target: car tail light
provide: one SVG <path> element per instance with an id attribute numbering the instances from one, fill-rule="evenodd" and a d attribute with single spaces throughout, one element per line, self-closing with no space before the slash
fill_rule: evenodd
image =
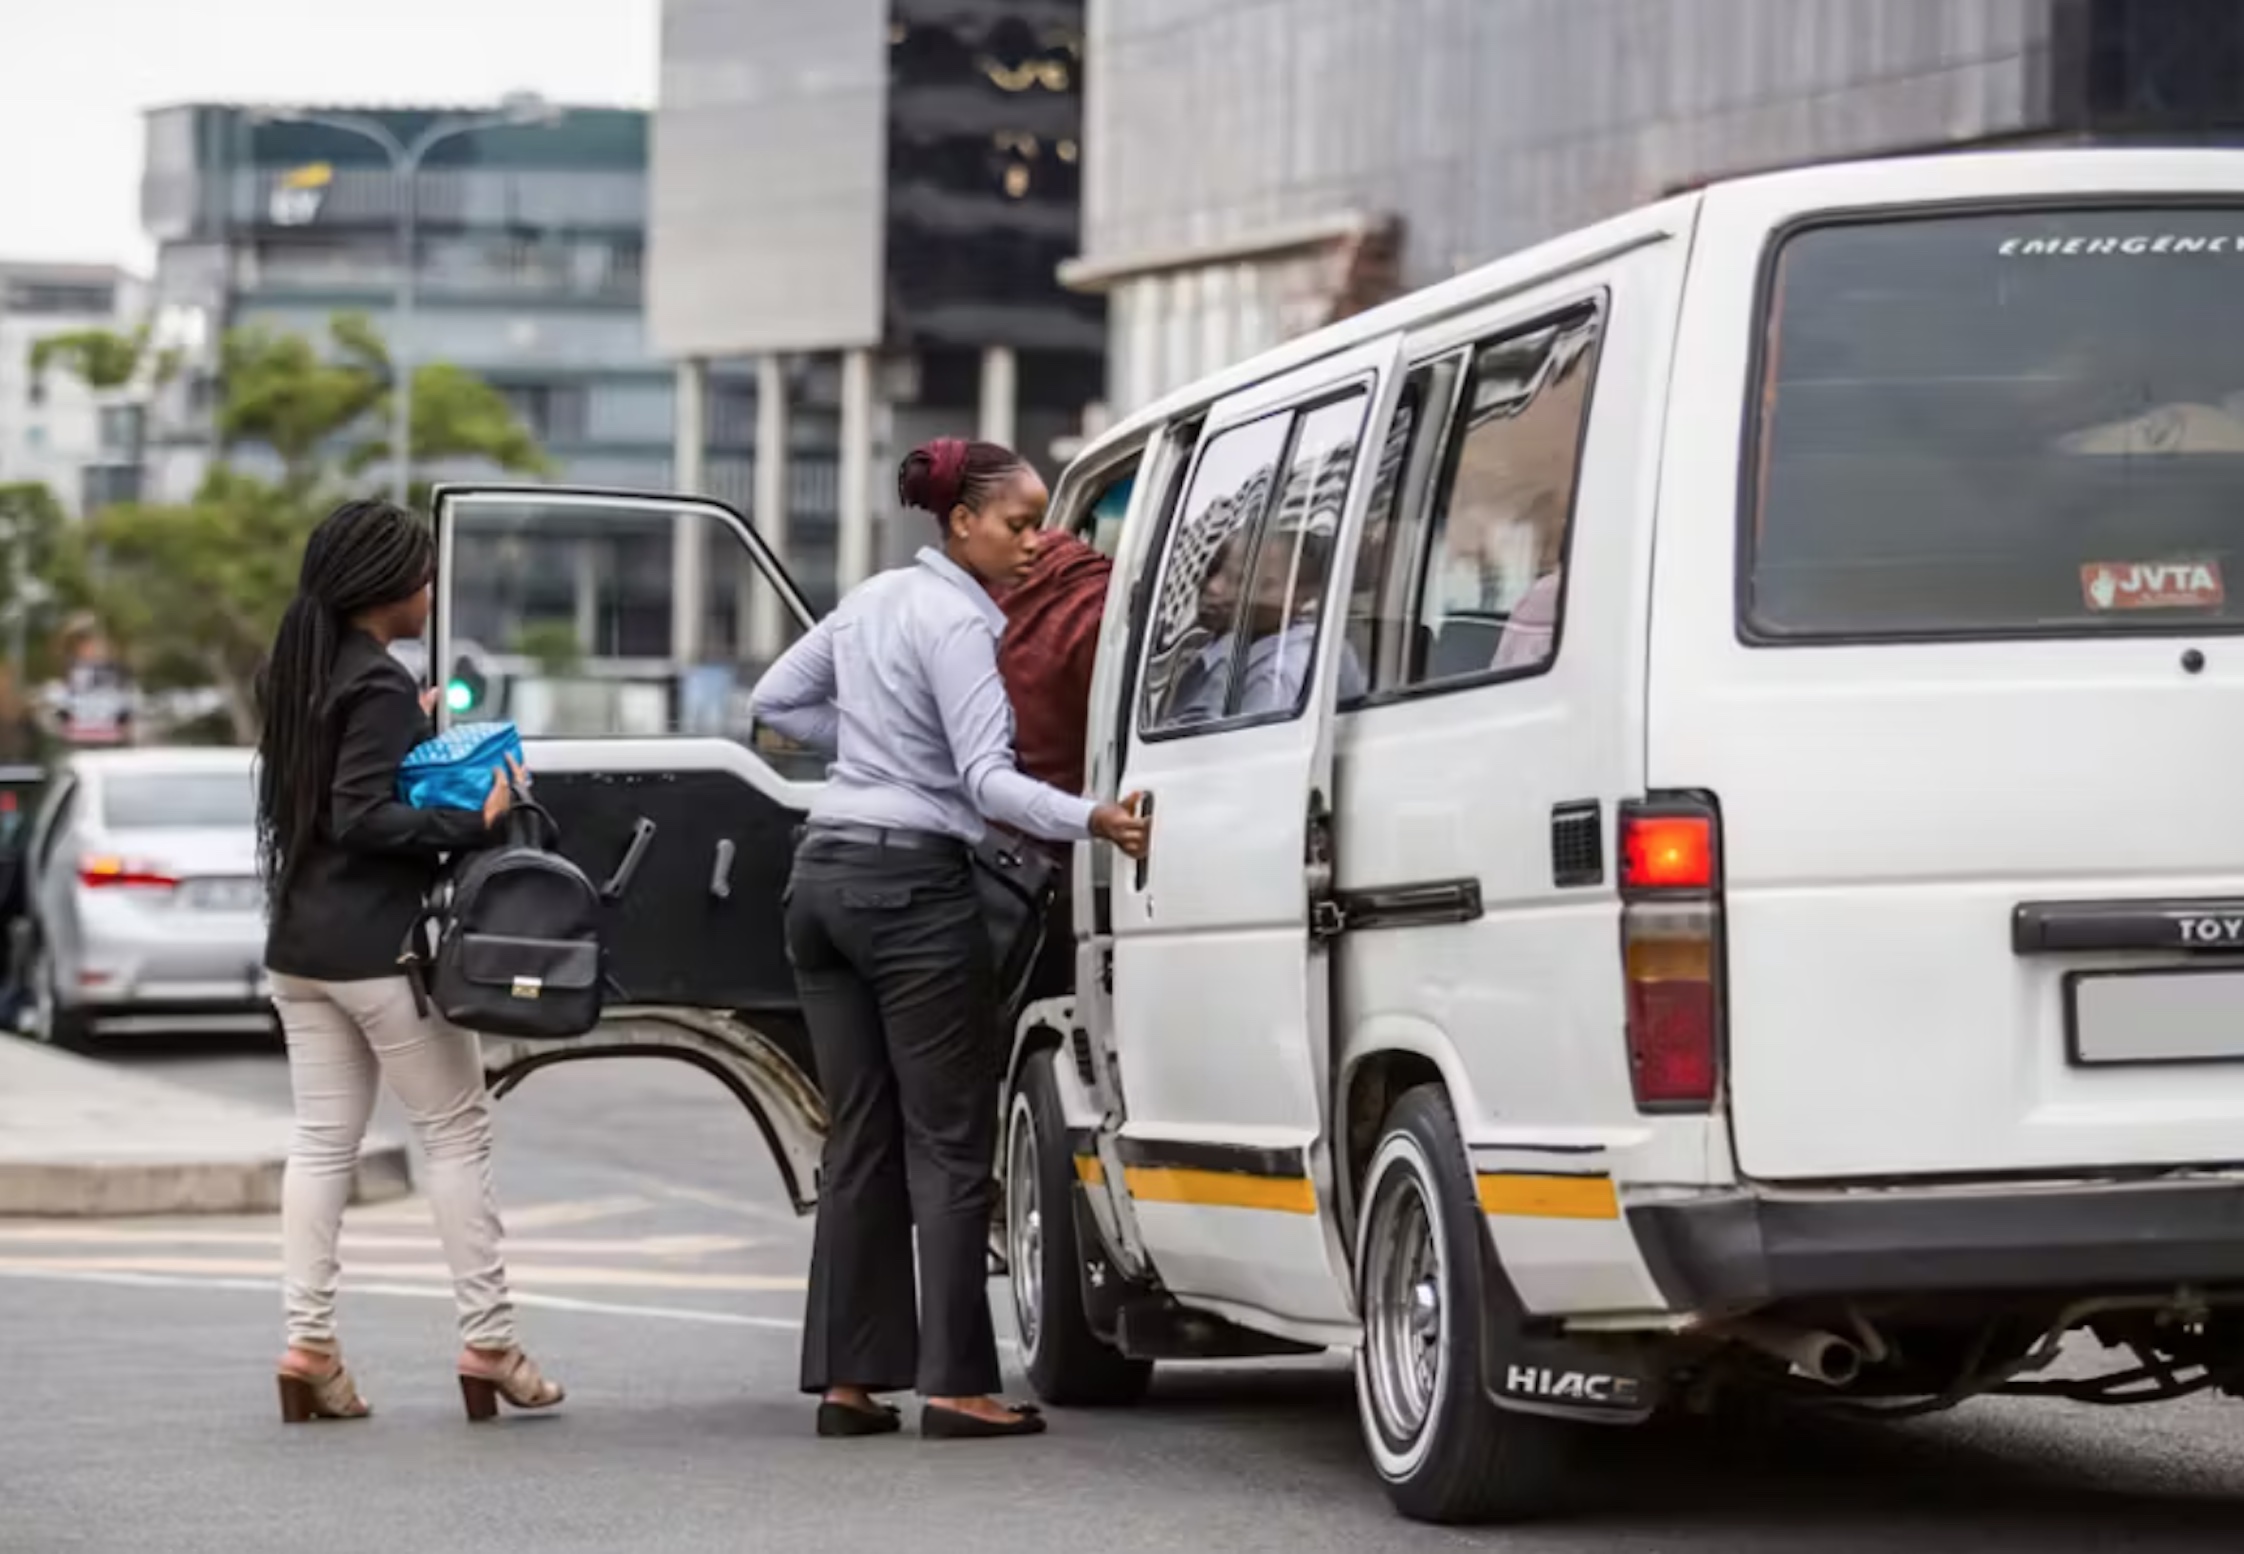
<path id="1" fill-rule="evenodd" d="M 160 866 L 146 862 L 108 856 L 95 856 L 81 859 L 78 874 L 80 883 L 88 887 L 111 887 L 170 890 L 180 885 L 179 877 Z"/>
<path id="2" fill-rule="evenodd" d="M 1703 1110 L 1712 1106 L 1719 1086 L 1722 1043 L 1722 915 L 1718 818 L 1710 806 L 1696 801 L 1652 801 L 1622 805 L 1619 820 L 1622 873 L 1622 956 L 1626 995 L 1626 1032 L 1633 1091 L 1640 1111 Z"/>

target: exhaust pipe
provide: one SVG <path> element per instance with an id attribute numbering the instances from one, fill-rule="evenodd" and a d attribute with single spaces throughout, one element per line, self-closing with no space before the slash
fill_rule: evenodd
<path id="1" fill-rule="evenodd" d="M 1863 1351 L 1853 1342 L 1828 1332 L 1748 1319 L 1726 1324 L 1718 1330 L 1723 1335 L 1785 1362 L 1807 1378 L 1832 1387 L 1846 1387 L 1858 1378 L 1863 1367 Z"/>

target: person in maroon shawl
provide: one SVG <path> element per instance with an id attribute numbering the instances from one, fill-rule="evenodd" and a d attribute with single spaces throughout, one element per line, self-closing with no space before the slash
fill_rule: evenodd
<path id="1" fill-rule="evenodd" d="M 998 600 L 1007 620 L 997 662 L 1015 712 L 1017 761 L 1022 773 L 1071 794 L 1083 792 L 1089 699 L 1098 637 L 1112 569 L 1112 561 L 1084 541 L 1062 531 L 1044 535 L 1027 576 Z"/>
<path id="2" fill-rule="evenodd" d="M 1044 535 L 1027 575 L 998 601 L 1007 619 L 997 663 L 1015 714 L 1017 765 L 1024 774 L 1068 793 L 1083 793 L 1090 693 L 1098 638 L 1112 567 L 1110 559 L 1072 533 L 1054 532 Z M 1072 892 L 1063 886 L 1056 900 L 1028 997 L 1032 1000 L 1065 994 L 1073 982 Z"/>

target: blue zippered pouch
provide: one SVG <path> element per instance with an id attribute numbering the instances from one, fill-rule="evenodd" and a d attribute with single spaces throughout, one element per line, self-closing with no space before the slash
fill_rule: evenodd
<path id="1" fill-rule="evenodd" d="M 494 772 L 507 770 L 507 758 L 523 761 L 523 745 L 515 724 L 503 721 L 458 725 L 410 750 L 399 766 L 398 793 L 402 801 L 416 808 L 481 810 L 490 794 Z"/>

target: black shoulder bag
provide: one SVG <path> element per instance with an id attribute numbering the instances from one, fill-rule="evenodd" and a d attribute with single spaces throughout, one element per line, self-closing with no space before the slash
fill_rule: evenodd
<path id="1" fill-rule="evenodd" d="M 992 829 L 972 850 L 972 870 L 991 936 L 1001 1024 L 1008 1041 L 1042 950 L 1051 906 L 1062 879 L 1062 867 L 1044 847 Z"/>

